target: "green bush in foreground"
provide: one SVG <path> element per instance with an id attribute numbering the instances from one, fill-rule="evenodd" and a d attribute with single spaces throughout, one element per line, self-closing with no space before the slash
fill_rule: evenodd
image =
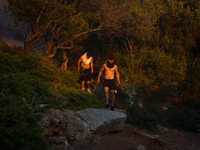
<path id="1" fill-rule="evenodd" d="M 37 122 L 36 117 L 36 116 L 27 104 L 23 99 L 18 99 L 17 100 L 15 96 L 3 97 L 1 95 L 0 100 L 0 134 L 0 146 L 2 150 L 43 150 L 46 148 L 45 144 L 45 140 L 43 139 L 41 135 L 42 131 Z"/>

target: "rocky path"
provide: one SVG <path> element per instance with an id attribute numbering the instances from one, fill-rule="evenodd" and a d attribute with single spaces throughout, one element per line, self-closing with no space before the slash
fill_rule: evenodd
<path id="1" fill-rule="evenodd" d="M 159 132 L 155 134 L 148 133 L 147 131 L 140 131 L 130 125 L 125 124 L 123 131 L 118 133 L 111 133 L 101 137 L 101 143 L 92 147 L 92 149 L 99 150 L 108 150 L 106 149 L 113 150 L 144 150 L 144 146 L 146 150 L 200 150 L 200 134 L 194 133 L 190 133 L 182 132 L 175 130 L 169 130 L 165 128 L 159 127 Z M 142 145 L 139 147 L 137 146 Z"/>

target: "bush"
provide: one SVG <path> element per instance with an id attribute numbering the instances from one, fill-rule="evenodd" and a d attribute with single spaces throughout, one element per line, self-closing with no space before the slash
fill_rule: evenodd
<path id="1" fill-rule="evenodd" d="M 37 122 L 36 118 L 36 114 L 33 113 L 27 103 L 21 99 L 16 99 L 15 95 L 3 98 L 2 96 L 0 99 L 0 134 L 0 143 L 1 149 L 10 150 L 43 150 L 46 148 L 45 144 L 45 140 L 42 138 L 41 133 L 42 131 Z"/>
<path id="2" fill-rule="evenodd" d="M 198 131 L 200 128 L 199 129 L 200 121 L 200 116 L 192 111 L 191 109 L 184 107 L 170 107 L 172 108 L 168 109 L 166 118 L 165 125 L 170 127 L 172 128 L 176 128 L 188 131 Z"/>
<path id="3" fill-rule="evenodd" d="M 79 110 L 91 107 L 92 108 L 102 108 L 103 106 L 102 102 L 94 97 L 95 96 L 90 93 L 86 92 L 85 92 L 80 89 L 79 90 L 73 89 L 68 91 L 64 94 L 67 98 L 66 105 L 66 109 L 75 110 Z"/>
<path id="4" fill-rule="evenodd" d="M 145 104 L 144 106 L 144 110 L 145 109 L 149 112 L 151 113 L 157 118 L 158 122 L 162 124 L 164 117 L 165 117 L 163 112 L 162 108 L 160 108 L 159 104 L 158 106 L 154 104 Z"/>
<path id="5" fill-rule="evenodd" d="M 145 109 L 140 107 L 139 106 L 134 104 L 134 105 L 127 107 L 126 111 L 127 115 L 127 123 L 129 123 L 134 126 L 135 126 L 140 129 L 148 129 L 152 130 L 156 129 L 157 123 L 157 118 L 151 113 Z"/>

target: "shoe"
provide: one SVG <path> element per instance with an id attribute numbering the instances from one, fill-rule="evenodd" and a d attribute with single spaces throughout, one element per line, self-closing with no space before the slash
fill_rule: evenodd
<path id="1" fill-rule="evenodd" d="M 114 106 L 111 106 L 110 110 L 114 111 Z"/>
<path id="2" fill-rule="evenodd" d="M 110 107 L 107 103 L 106 106 L 103 108 L 108 109 Z"/>
<path id="3" fill-rule="evenodd" d="M 88 89 L 86 90 L 90 93 L 92 93 L 90 89 Z"/>
<path id="4" fill-rule="evenodd" d="M 84 90 L 86 89 L 82 88 L 83 91 L 86 91 Z"/>

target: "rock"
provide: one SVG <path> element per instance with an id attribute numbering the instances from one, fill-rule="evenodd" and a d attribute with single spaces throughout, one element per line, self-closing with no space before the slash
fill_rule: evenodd
<path id="1" fill-rule="evenodd" d="M 137 150 L 146 150 L 146 148 L 142 145 L 138 145 L 137 148 Z"/>
<path id="2" fill-rule="evenodd" d="M 74 146 L 74 147 L 82 145 L 90 144 L 91 142 L 91 134 L 87 124 L 82 120 L 77 117 L 75 112 L 73 111 L 67 110 L 63 112 L 57 109 L 50 109 L 50 112 L 40 121 L 39 122 L 40 126 L 44 129 L 43 135 L 48 138 L 47 139 L 48 147 L 58 149 L 69 149 L 70 146 Z"/>
<path id="3" fill-rule="evenodd" d="M 122 130 L 124 126 L 127 116 L 125 113 L 117 111 L 113 111 L 101 109 L 90 108 L 86 108 L 86 109 L 79 111 L 76 112 L 77 116 L 78 116 L 87 123 L 92 134 L 98 135 L 102 135 L 106 134 L 110 132 L 118 132 Z"/>
<path id="4" fill-rule="evenodd" d="M 75 150 L 87 149 L 89 147 L 94 144 L 101 144 L 101 139 L 97 135 L 103 135 L 110 132 L 118 132 L 122 130 L 124 126 L 127 117 L 125 113 L 118 111 L 113 111 L 100 109 L 88 108 L 77 112 L 69 110 L 61 111 L 58 109 L 54 109 L 52 108 L 46 116 L 41 119 L 39 123 L 43 130 L 43 136 L 45 136 L 47 140 L 48 146 L 49 149 L 62 150 L 74 149 Z"/>

